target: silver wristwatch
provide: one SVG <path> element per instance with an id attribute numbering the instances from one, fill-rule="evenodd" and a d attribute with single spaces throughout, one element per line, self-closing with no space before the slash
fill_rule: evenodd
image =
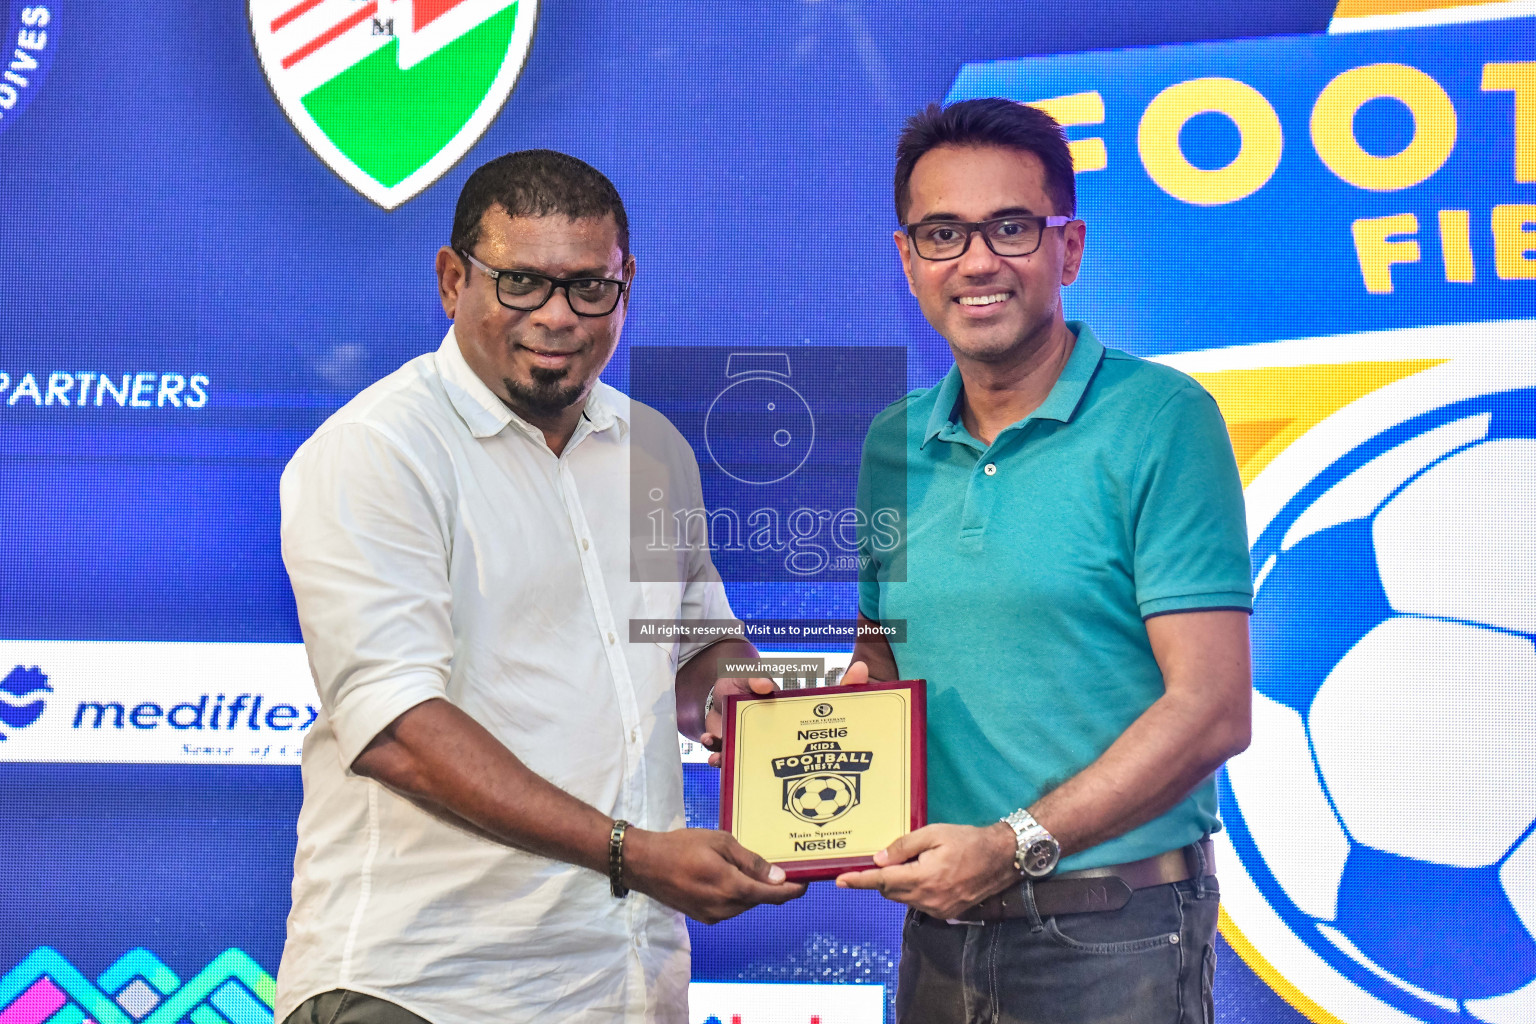
<path id="1" fill-rule="evenodd" d="M 1023 877 L 1035 880 L 1046 878 L 1054 872 L 1060 858 L 1060 844 L 1026 809 L 1019 809 L 999 820 L 1009 826 L 1015 834 L 1016 844 L 1014 867 Z"/>

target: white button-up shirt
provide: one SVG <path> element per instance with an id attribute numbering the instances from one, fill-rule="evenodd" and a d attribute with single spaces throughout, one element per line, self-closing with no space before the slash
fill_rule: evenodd
<path id="1" fill-rule="evenodd" d="M 601 382 L 592 389 L 579 427 L 558 458 L 538 430 L 511 413 L 466 364 L 451 329 L 438 352 L 416 358 L 347 403 L 298 450 L 282 477 L 282 546 L 323 711 L 306 739 L 292 909 L 278 979 L 275 1018 L 280 1021 L 309 996 L 341 987 L 389 999 L 437 1024 L 564 1020 L 681 1022 L 685 1019 L 690 950 L 682 916 L 638 893 L 616 901 L 604 875 L 497 844 L 447 824 L 348 766 L 383 727 L 420 702 L 443 697 L 473 716 L 537 774 L 604 813 L 659 831 L 685 825 L 674 691 L 676 667 L 704 644 L 630 642 L 629 619 L 730 619 L 727 600 L 706 552 L 678 553 L 675 583 L 632 582 L 630 496 L 632 448 L 650 460 L 647 481 L 658 472 L 696 500 L 699 471 L 686 441 L 654 413 Z"/>

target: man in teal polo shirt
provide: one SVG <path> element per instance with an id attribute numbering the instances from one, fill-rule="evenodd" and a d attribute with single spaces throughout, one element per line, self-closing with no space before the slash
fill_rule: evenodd
<path id="1" fill-rule="evenodd" d="M 1212 772 L 1249 742 L 1250 690 L 1247 620 L 1252 592 L 1240 479 L 1220 413 L 1209 393 L 1178 371 L 1104 347 L 1087 324 L 1064 320 L 1060 291 L 1077 277 L 1085 242 L 1065 136 L 1043 112 L 1004 100 L 974 100 L 925 110 L 909 120 L 898 147 L 896 242 L 911 289 L 929 322 L 949 342 L 956 364 L 935 387 L 910 393 L 875 420 L 866 442 L 859 492 L 863 512 L 905 508 L 903 540 L 888 551 L 866 537 L 868 569 L 859 589 L 861 620 L 907 622 L 905 644 L 862 639 L 853 653 L 875 679 L 927 679 L 929 822 L 877 856 L 877 869 L 844 875 L 838 884 L 878 890 L 908 906 L 897 997 L 899 1021 L 1054 1023 L 1208 1021 L 1218 894 L 1207 835 L 1220 828 Z"/>

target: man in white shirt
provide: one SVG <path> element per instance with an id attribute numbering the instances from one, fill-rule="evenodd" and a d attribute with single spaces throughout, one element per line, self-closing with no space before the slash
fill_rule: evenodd
<path id="1" fill-rule="evenodd" d="M 630 643 L 630 619 L 731 620 L 731 611 L 706 549 L 679 552 L 672 584 L 634 570 L 628 499 L 635 466 L 696 501 L 699 475 L 688 444 L 657 415 L 597 379 L 618 343 L 635 268 L 622 201 L 607 178 L 581 161 L 548 150 L 501 156 L 470 175 L 458 202 L 450 245 L 436 255 L 440 298 L 453 325 L 437 352 L 418 357 L 348 402 L 299 449 L 282 477 L 283 551 L 323 709 L 305 744 L 293 901 L 276 997 L 277 1019 L 308 1024 L 383 1022 L 684 1021 L 690 948 L 680 912 L 710 923 L 805 891 L 722 832 L 685 829 L 677 729 L 713 743 L 720 721 L 705 699 L 747 689 L 745 680 L 715 680 L 716 660 L 757 655 L 746 641 Z"/>

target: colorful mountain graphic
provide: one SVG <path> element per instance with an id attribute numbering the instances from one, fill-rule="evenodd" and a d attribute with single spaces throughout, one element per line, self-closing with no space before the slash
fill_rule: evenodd
<path id="1" fill-rule="evenodd" d="M 155 955 L 141 948 L 126 953 L 93 982 L 53 948 L 40 946 L 0 980 L 0 1024 L 180 1024 L 272 1024 L 275 981 L 246 952 L 229 948 L 186 983 Z"/>

